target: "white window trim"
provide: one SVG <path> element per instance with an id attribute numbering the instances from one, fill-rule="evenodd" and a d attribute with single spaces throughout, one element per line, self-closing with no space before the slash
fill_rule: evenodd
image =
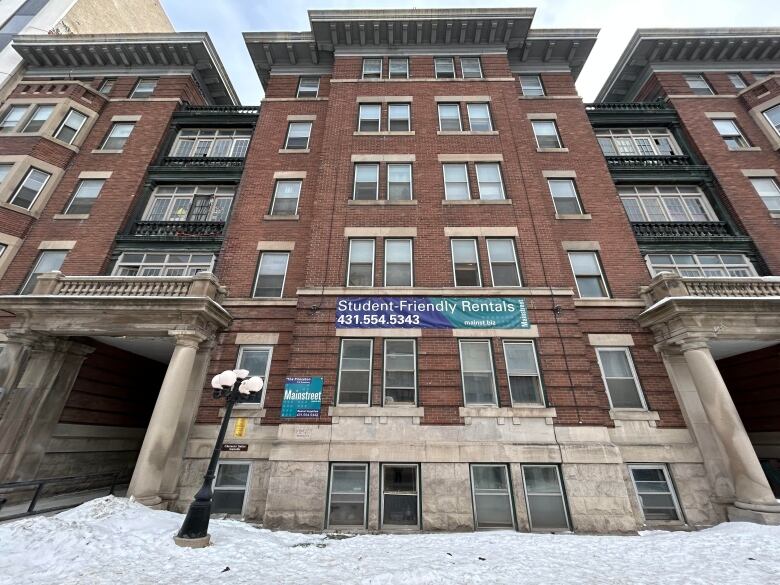
<path id="1" fill-rule="evenodd" d="M 353 191 L 352 200 L 357 201 L 359 200 L 364 201 L 374 201 L 379 200 L 379 191 L 380 163 L 368 162 L 353 163 Z M 375 196 L 371 199 L 357 199 L 356 195 L 357 193 L 357 177 L 358 173 L 357 171 L 359 167 L 368 167 L 372 165 L 375 169 L 375 177 L 376 175 L 375 184 L 376 185 L 375 192 Z"/>
<path id="2" fill-rule="evenodd" d="M 542 97 L 546 96 L 545 89 L 539 74 L 519 74 L 519 80 L 521 89 L 523 96 L 528 97 Z M 523 78 L 529 78 L 531 77 L 535 78 L 538 82 L 538 89 L 541 90 L 541 94 L 537 93 L 527 94 L 525 86 L 523 84 Z M 537 89 L 536 87 L 528 89 Z"/>
<path id="3" fill-rule="evenodd" d="M 284 298 L 284 291 L 286 283 L 286 276 L 289 269 L 289 264 L 291 256 L 291 251 L 275 250 L 262 250 L 259 255 L 254 282 L 252 290 L 252 298 L 264 299 L 267 298 Z M 260 275 L 260 271 L 263 255 L 267 253 L 272 254 L 286 254 L 287 259 L 279 296 L 267 297 L 256 296 L 255 293 Z"/>
<path id="4" fill-rule="evenodd" d="M 611 409 L 621 410 L 642 411 L 649 411 L 640 381 L 634 365 L 633 358 L 629 347 L 623 347 L 599 346 L 594 348 L 595 349 L 600 370 L 601 376 L 605 391 L 607 395 Z M 601 356 L 601 352 L 623 353 L 627 359 L 642 407 L 617 407 L 613 405 L 612 399 L 607 382 L 607 378 Z"/>
<path id="5" fill-rule="evenodd" d="M 366 242 L 370 241 L 372 246 L 371 275 L 371 287 L 374 287 L 375 277 L 376 253 L 376 240 L 372 238 L 350 238 L 348 241 L 348 258 L 347 273 L 346 286 L 349 288 L 355 288 L 355 285 L 349 285 L 352 267 L 352 242 Z M 357 288 L 366 288 L 363 284 L 362 286 L 357 286 Z"/>
<path id="6" fill-rule="evenodd" d="M 212 481 L 212 493 L 219 491 L 242 491 L 238 488 L 232 487 L 225 488 L 216 486 L 216 481 L 219 474 L 219 468 L 223 465 L 248 465 L 247 479 L 243 490 L 244 492 L 244 496 L 242 504 L 242 509 L 240 514 L 243 518 L 246 512 L 246 508 L 248 500 L 247 496 L 250 490 L 253 466 L 251 460 L 221 459 L 218 462 L 214 477 Z"/>
<path id="7" fill-rule="evenodd" d="M 451 258 L 453 274 L 453 282 L 455 287 L 458 288 L 471 289 L 482 288 L 482 278 L 478 245 L 478 241 L 476 237 L 472 238 L 451 238 L 450 242 L 451 246 Z M 479 285 L 472 286 L 460 285 L 457 284 L 457 277 L 455 268 L 454 241 L 469 241 L 473 243 L 476 256 L 476 263 Z"/>
<path id="8" fill-rule="evenodd" d="M 417 406 L 418 402 L 418 357 L 417 342 L 415 338 L 394 338 L 391 337 L 383 339 L 383 360 L 382 383 L 382 405 L 391 408 L 395 406 Z M 396 405 L 392 403 L 388 403 L 386 399 L 387 381 L 387 341 L 411 341 L 413 352 L 412 352 L 414 367 L 414 392 L 413 401 L 410 403 L 400 403 Z"/>
<path id="9" fill-rule="evenodd" d="M 526 482 L 525 467 L 552 467 L 556 469 L 556 474 L 558 481 L 560 495 L 567 524 L 567 531 L 571 531 L 571 521 L 568 508 L 566 495 L 561 474 L 561 470 L 558 465 L 540 464 L 526 464 L 521 466 L 521 473 L 523 485 L 524 496 L 528 518 L 529 527 L 532 532 L 537 531 L 533 526 L 529 500 L 529 495 Z M 549 532 L 551 529 L 542 527 L 539 531 Z"/>
<path id="10" fill-rule="evenodd" d="M 550 193 L 556 213 L 559 214 L 571 213 L 569 212 L 560 212 L 557 207 L 556 197 L 553 192 L 552 187 L 552 182 L 561 182 L 566 181 L 572 184 L 574 194 L 574 198 L 577 204 L 579 214 L 584 214 L 584 212 L 579 192 L 577 188 L 575 177 L 546 177 L 548 185 L 548 190 Z"/>
<path id="11" fill-rule="evenodd" d="M 460 56 L 461 72 L 461 79 L 484 79 L 483 71 L 481 65 L 481 58 L 478 56 Z M 479 73 L 479 77 L 466 77 L 464 73 L 463 66 L 463 59 L 469 59 L 476 60 L 478 65 Z"/>
<path id="12" fill-rule="evenodd" d="M 359 462 L 333 462 L 330 464 L 329 475 L 327 505 L 327 521 L 326 523 L 328 528 L 354 528 L 356 525 L 347 525 L 333 524 L 331 521 L 331 510 L 333 486 L 333 473 L 335 468 L 341 466 L 350 466 L 355 467 L 362 466 L 364 470 L 363 514 L 363 522 L 362 527 L 365 528 L 367 524 L 368 508 L 369 467 L 367 463 Z"/>
<path id="13" fill-rule="evenodd" d="M 285 217 L 296 216 L 298 213 L 302 188 L 303 179 L 276 179 L 274 185 L 274 191 L 272 199 L 271 207 L 269 214 L 273 216 Z M 298 191 L 294 213 L 290 215 L 280 214 L 275 214 L 274 209 L 276 205 L 277 199 L 278 187 L 280 183 L 292 183 L 294 182 L 298 184 Z"/>
<path id="14" fill-rule="evenodd" d="M 457 78 L 455 65 L 454 58 L 450 57 L 434 57 L 434 79 L 444 79 Z M 439 62 L 444 60 L 449 60 L 452 66 L 451 68 L 452 72 L 452 77 L 448 76 L 444 77 L 439 77 L 439 68 L 438 66 Z"/>
<path id="15" fill-rule="evenodd" d="M 510 242 L 514 261 L 515 272 L 516 272 L 519 284 L 515 286 L 501 285 L 501 288 L 522 288 L 522 280 L 519 268 L 519 264 L 517 255 L 515 242 L 514 238 L 487 237 L 486 240 L 486 244 L 488 255 L 488 262 L 490 267 L 491 279 L 491 284 L 494 288 L 497 286 L 494 281 L 493 266 L 493 261 L 491 257 L 490 242 L 496 240 L 505 240 Z"/>
<path id="16" fill-rule="evenodd" d="M 482 340 L 475 340 L 459 339 L 459 353 L 461 384 L 464 407 L 498 407 L 498 387 L 495 376 L 495 368 L 492 344 L 490 339 Z M 493 384 L 493 401 L 489 403 L 471 403 L 467 402 L 466 397 L 465 382 L 462 351 L 464 344 L 487 344 L 489 352 L 489 358 L 491 377 Z"/>
<path id="17" fill-rule="evenodd" d="M 367 57 L 362 59 L 361 79 L 383 79 L 384 59 L 381 57 L 377 58 L 375 57 Z M 366 65 L 367 61 L 379 61 L 379 77 L 366 77 Z"/>
<path id="18" fill-rule="evenodd" d="M 31 165 L 24 174 L 21 180 L 13 191 L 8 200 L 8 204 L 24 210 L 28 212 L 32 211 L 41 194 L 45 191 L 47 185 L 52 177 L 52 174 L 33 165 Z M 26 181 L 29 178 L 33 171 L 37 171 L 47 175 L 46 179 L 39 189 L 30 203 L 29 207 L 25 207 L 13 203 L 13 201 L 16 197 Z"/>
<path id="19" fill-rule="evenodd" d="M 469 118 L 469 130 L 472 132 L 494 132 L 495 128 L 492 119 L 492 115 L 490 109 L 489 102 L 470 102 L 466 104 L 467 114 Z M 473 128 L 471 112 L 471 106 L 484 106 L 487 112 L 487 118 L 489 125 L 489 130 L 474 130 Z"/>
<path id="20" fill-rule="evenodd" d="M 389 526 L 396 530 L 412 530 L 421 528 L 421 503 L 420 466 L 416 463 L 382 463 L 380 466 L 380 508 L 379 512 L 380 520 L 380 528 L 385 528 L 385 526 Z M 386 524 L 384 519 L 385 503 L 385 492 L 384 471 L 385 467 L 403 467 L 415 469 L 415 481 L 416 491 L 415 493 L 417 506 L 417 524 L 413 526 L 409 525 Z M 407 495 L 411 494 L 407 492 L 392 492 Z"/>
<path id="21" fill-rule="evenodd" d="M 52 135 L 57 140 L 59 140 L 68 144 L 73 144 L 81 131 L 89 120 L 89 116 L 88 116 L 76 108 L 69 107 L 64 117 Z M 70 141 L 65 141 L 58 137 L 58 135 L 65 126 L 72 113 L 76 112 L 84 117 L 80 125 L 76 128 L 69 126 L 70 128 L 74 128 L 75 130 L 74 134 Z"/>
<path id="22" fill-rule="evenodd" d="M 479 528 L 477 501 L 476 484 L 474 476 L 474 469 L 478 467 L 499 467 L 503 468 L 507 485 L 507 495 L 510 506 L 510 512 L 512 523 L 512 530 L 516 530 L 517 526 L 516 511 L 512 486 L 510 471 L 507 465 L 502 463 L 474 463 L 470 465 L 470 474 L 473 512 L 474 516 L 474 529 L 478 531 L 503 530 L 507 530 L 507 527 L 487 527 Z M 491 490 L 497 493 L 499 490 Z"/>
<path id="23" fill-rule="evenodd" d="M 685 523 L 685 518 L 677 495 L 677 491 L 668 468 L 666 464 L 660 463 L 658 464 L 628 464 L 632 484 L 639 504 L 639 508 L 643 518 L 647 524 Z M 634 469 L 661 469 L 665 479 L 678 517 L 677 520 L 648 520 L 645 515 L 641 497 L 633 473 Z"/>
<path id="24" fill-rule="evenodd" d="M 386 199 L 390 201 L 414 201 L 414 191 L 413 170 L 413 166 L 411 162 L 409 163 L 387 163 L 387 176 L 386 195 Z M 406 199 L 390 199 L 390 166 L 407 166 L 409 169 L 409 176 L 410 198 Z"/>
<path id="25" fill-rule="evenodd" d="M 268 383 L 273 356 L 274 345 L 261 345 L 247 344 L 245 345 L 240 345 L 236 361 L 236 369 L 241 368 L 241 362 L 244 351 L 268 350 L 268 355 L 265 372 L 261 376 L 264 382 L 260 402 L 237 403 L 235 408 L 263 408 L 266 399 L 268 387 Z"/>
<path id="26" fill-rule="evenodd" d="M 358 105 L 358 123 L 357 132 L 375 132 L 372 130 L 362 130 L 362 123 L 376 120 L 377 124 L 377 131 L 382 132 L 382 108 L 380 103 L 362 103 Z M 363 115 L 364 108 L 378 108 L 378 114 L 376 118 L 364 118 Z"/>
<path id="27" fill-rule="evenodd" d="M 298 86 L 296 92 L 296 98 L 314 98 L 319 97 L 319 92 L 321 80 L 320 76 L 300 76 Z M 314 96 L 301 96 L 300 94 L 302 85 L 305 80 L 316 80 L 316 88 Z"/>
<path id="28" fill-rule="evenodd" d="M 480 169 L 485 165 L 495 165 L 498 170 L 499 183 L 502 197 L 498 199 L 489 199 L 495 201 L 507 199 L 503 179 L 503 175 L 500 162 L 477 162 L 475 165 L 479 199 L 482 200 L 487 200 L 482 198 L 482 182 L 480 178 Z"/>
<path id="29" fill-rule="evenodd" d="M 397 286 L 405 286 L 414 287 L 414 247 L 413 238 L 396 238 L 388 237 L 384 239 L 384 254 L 383 277 L 383 286 L 387 287 L 390 286 L 396 287 Z M 410 262 L 409 261 L 410 269 L 411 283 L 408 285 L 387 285 L 387 267 L 388 261 L 387 247 L 389 242 L 399 242 L 401 241 L 408 242 Z"/>
<path id="30" fill-rule="evenodd" d="M 600 256 L 596 250 L 568 250 L 567 255 L 575 282 L 579 298 L 587 299 L 606 298 L 611 298 L 610 292 L 604 272 L 604 269 L 601 262 Z M 606 293 L 604 296 L 598 297 L 588 297 L 582 296 L 577 279 L 577 275 L 572 262 L 571 252 L 577 253 L 578 252 L 590 252 L 595 256 L 599 269 L 599 275 L 604 289 Z"/>
<path id="31" fill-rule="evenodd" d="M 466 162 L 460 163 L 455 162 L 451 163 L 447 162 L 442 164 L 442 169 L 444 185 L 445 196 L 445 200 L 463 201 L 472 200 L 469 180 L 468 165 Z M 465 170 L 467 193 L 468 197 L 465 199 L 449 199 L 448 194 L 447 183 L 445 170 L 447 165 L 461 165 Z"/>
<path id="32" fill-rule="evenodd" d="M 448 107 L 455 106 L 458 110 L 458 117 L 459 127 L 457 131 L 463 131 L 463 125 L 462 116 L 460 110 L 460 105 L 457 103 L 444 102 L 437 104 L 437 110 L 439 126 L 439 132 L 446 132 L 448 131 L 453 132 L 457 130 L 444 130 L 442 124 L 442 117 L 441 115 L 442 107 Z"/>
<path id="33" fill-rule="evenodd" d="M 287 134 L 286 136 L 284 148 L 287 150 L 297 150 L 304 151 L 309 149 L 311 137 L 311 134 L 313 126 L 313 122 L 309 121 L 289 121 L 288 124 Z M 304 124 L 308 125 L 308 130 L 307 139 L 305 147 L 301 148 L 289 148 L 289 141 L 291 133 L 292 125 L 295 124 Z"/>
<path id="34" fill-rule="evenodd" d="M 66 207 L 63 212 L 67 216 L 69 211 L 77 197 L 80 190 L 84 183 L 88 181 L 101 181 L 101 185 L 97 195 L 93 199 L 93 205 L 95 204 L 100 195 L 105 184 L 106 179 L 80 178 L 77 183 L 76 188 L 71 197 Z M 89 213 L 91 213 L 91 207 Z"/>
<path id="35" fill-rule="evenodd" d="M 338 385 L 336 393 L 336 405 L 349 407 L 354 406 L 370 406 L 372 397 L 373 385 L 373 370 L 374 342 L 374 338 L 362 338 L 346 337 L 341 339 L 339 355 L 338 372 Z M 342 374 L 343 366 L 344 342 L 355 341 L 368 342 L 370 347 L 369 357 L 368 380 L 368 387 L 366 400 L 365 404 L 353 403 L 349 403 L 345 404 L 341 402 L 341 385 L 343 378 Z"/>
<path id="36" fill-rule="evenodd" d="M 554 119 L 535 119 L 531 120 L 532 128 L 538 150 L 539 149 L 555 148 L 558 149 L 563 148 L 563 144 L 560 135 L 559 129 L 557 124 Z M 557 146 L 542 146 L 539 141 L 540 134 L 537 134 L 536 129 L 536 124 L 552 124 L 555 131 L 555 135 L 557 140 Z"/>
<path id="37" fill-rule="evenodd" d="M 387 107 L 387 130 L 391 132 L 407 132 L 411 131 L 411 104 L 402 102 L 400 103 L 389 103 Z M 405 118 L 391 118 L 391 112 L 394 107 L 405 107 L 407 114 Z M 405 130 L 395 130 L 391 129 L 391 120 L 406 120 L 407 126 Z M 380 126 L 381 124 L 381 114 L 380 116 Z"/>
<path id="38" fill-rule="evenodd" d="M 390 57 L 388 61 L 388 79 L 398 79 L 409 78 L 410 69 L 409 64 L 409 57 Z M 403 61 L 406 63 L 405 72 L 405 76 L 392 76 L 392 71 L 391 66 L 393 61 Z"/>
<path id="39" fill-rule="evenodd" d="M 505 339 L 501 341 L 504 354 L 504 359 L 506 370 L 508 389 L 512 405 L 522 407 L 546 408 L 547 402 L 544 389 L 535 340 L 511 340 Z M 532 403 L 516 402 L 512 396 L 510 379 L 510 370 L 508 356 L 506 349 L 506 345 L 530 345 L 533 356 L 536 369 L 536 375 L 539 386 L 539 402 Z"/>

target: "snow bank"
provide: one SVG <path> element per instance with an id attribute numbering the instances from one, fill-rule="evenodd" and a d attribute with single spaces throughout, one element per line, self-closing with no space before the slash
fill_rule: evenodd
<path id="1" fill-rule="evenodd" d="M 126 499 L 105 497 L 52 517 L 36 517 L 0 525 L 0 584 L 114 585 L 221 584 L 243 585 L 302 584 L 378 585 L 529 584 L 533 583 L 621 585 L 644 584 L 702 584 L 777 585 L 780 581 L 780 528 L 740 523 L 726 524 L 695 533 L 650 531 L 638 537 L 528 534 L 504 531 L 461 534 L 369 535 L 343 539 L 263 530 L 234 520 L 211 521 L 212 547 L 196 550 L 179 548 L 171 541 L 183 518 L 180 514 L 152 510 Z"/>

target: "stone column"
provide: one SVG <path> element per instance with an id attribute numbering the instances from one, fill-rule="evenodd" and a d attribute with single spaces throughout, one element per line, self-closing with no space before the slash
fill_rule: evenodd
<path id="1" fill-rule="evenodd" d="M 198 331 L 184 330 L 175 330 L 169 332 L 177 341 L 155 405 L 129 487 L 128 494 L 134 496 L 139 502 L 149 506 L 158 506 L 163 501 L 159 494 L 171 449 L 175 442 L 182 410 L 187 400 L 191 376 L 199 345 L 206 339 L 206 335 Z"/>
<path id="2" fill-rule="evenodd" d="M 34 478 L 45 455 L 50 438 L 59 420 L 84 359 L 95 348 L 64 339 L 52 337 L 28 349 L 29 355 L 26 366 L 8 400 L 6 410 L 0 425 L 0 481 L 16 481 Z"/>
<path id="3" fill-rule="evenodd" d="M 701 399 L 702 404 L 713 429 L 718 436 L 727 454 L 735 489 L 736 500 L 734 505 L 739 508 L 761 512 L 780 513 L 780 507 L 771 490 L 728 389 L 710 352 L 706 340 L 697 340 L 684 343 L 681 347 Z"/>
<path id="4" fill-rule="evenodd" d="M 21 332 L 7 331 L 5 346 L 0 355 L 0 421 L 2 421 L 4 412 L 8 405 L 10 397 L 29 359 L 31 346 L 45 338 L 40 335 L 27 332 Z"/>

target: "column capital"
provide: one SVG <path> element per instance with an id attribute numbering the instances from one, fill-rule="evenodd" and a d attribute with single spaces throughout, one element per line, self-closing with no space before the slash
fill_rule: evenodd
<path id="1" fill-rule="evenodd" d="M 695 338 L 684 341 L 679 344 L 680 350 L 684 353 L 689 351 L 705 349 L 709 351 L 709 345 L 707 339 L 698 338 Z"/>
<path id="2" fill-rule="evenodd" d="M 10 329 L 2 332 L 6 339 L 5 343 L 14 343 L 29 347 L 33 346 L 47 340 L 50 337 L 44 334 L 32 331 L 28 329 Z"/>
<path id="3" fill-rule="evenodd" d="M 204 332 L 197 330 L 184 329 L 180 330 L 176 330 L 169 330 L 168 334 L 176 339 L 176 346 L 182 346 L 197 349 L 201 343 L 209 339 L 211 337 Z"/>

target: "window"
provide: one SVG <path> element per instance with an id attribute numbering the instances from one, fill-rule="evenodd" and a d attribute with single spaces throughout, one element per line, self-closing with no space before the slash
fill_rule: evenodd
<path id="1" fill-rule="evenodd" d="M 622 203 L 631 222 L 704 222 L 717 220 L 704 195 L 697 186 L 677 185 L 666 185 L 630 186 L 620 185 L 618 190 Z"/>
<path id="2" fill-rule="evenodd" d="M 87 119 L 87 116 L 80 112 L 74 109 L 70 109 L 67 115 L 56 132 L 54 137 L 65 142 L 71 144 Z"/>
<path id="3" fill-rule="evenodd" d="M 617 409 L 627 408 L 634 409 L 646 409 L 645 403 L 631 356 L 628 348 L 597 348 L 596 350 L 602 375 L 610 402 L 611 407 Z"/>
<path id="4" fill-rule="evenodd" d="M 382 464 L 382 523 L 382 527 L 390 526 L 405 527 L 419 527 L 419 495 L 418 491 L 419 481 L 418 474 L 419 468 L 417 464 L 397 465 Z"/>
<path id="5" fill-rule="evenodd" d="M 64 211 L 65 214 L 89 214 L 94 203 L 98 197 L 104 184 L 105 180 L 101 179 L 84 179 L 79 182 L 76 190 L 69 204 Z"/>
<path id="6" fill-rule="evenodd" d="M 302 180 L 280 180 L 276 182 L 270 214 L 276 216 L 293 216 L 297 214 L 300 192 L 302 184 Z"/>
<path id="7" fill-rule="evenodd" d="M 0 185 L 2 184 L 12 168 L 14 164 L 6 163 L 0 163 Z"/>
<path id="8" fill-rule="evenodd" d="M 7 250 L 8 246 L 5 244 L 0 244 L 0 259 L 4 255 Z M 0 345 L 0 353 L 2 350 L 2 345 Z"/>
<path id="9" fill-rule="evenodd" d="M 439 127 L 440 131 L 462 131 L 459 104 L 445 104 L 441 103 L 438 105 L 439 121 Z"/>
<path id="10" fill-rule="evenodd" d="M 175 157 L 220 158 L 243 158 L 247 152 L 251 135 L 251 130 L 226 129 L 215 130 L 211 129 L 188 129 L 180 131 L 169 156 Z"/>
<path id="11" fill-rule="evenodd" d="M 32 116 L 28 120 L 22 131 L 26 133 L 32 133 L 39 132 L 54 110 L 54 105 L 39 105 L 34 108 Z"/>
<path id="12" fill-rule="evenodd" d="M 289 258 L 289 252 L 262 252 L 260 258 L 253 295 L 255 297 L 282 297 L 284 285 Z"/>
<path id="13" fill-rule="evenodd" d="M 754 70 L 753 75 L 756 81 L 759 82 L 763 81 L 771 75 L 773 73 L 764 71 L 762 72 L 755 72 Z"/>
<path id="14" fill-rule="evenodd" d="M 288 131 L 284 149 L 308 149 L 309 145 L 309 140 L 312 126 L 312 122 L 289 122 Z"/>
<path id="15" fill-rule="evenodd" d="M 453 239 L 451 242 L 454 274 L 455 286 L 464 286 L 477 287 L 481 286 L 481 282 L 476 239 Z"/>
<path id="16" fill-rule="evenodd" d="M 212 513 L 233 514 L 242 514 L 250 472 L 250 463 L 230 461 L 219 461 L 213 485 Z"/>
<path id="17" fill-rule="evenodd" d="M 378 199 L 379 183 L 379 163 L 359 163 L 354 165 L 355 171 L 354 175 L 353 200 L 374 200 Z"/>
<path id="18" fill-rule="evenodd" d="M 413 245 L 411 239 L 385 239 L 385 260 L 384 275 L 386 287 L 400 286 L 404 286 L 408 287 L 413 285 Z"/>
<path id="19" fill-rule="evenodd" d="M 114 123 L 104 141 L 101 148 L 103 150 L 111 150 L 122 151 L 134 128 L 134 123 Z"/>
<path id="20" fill-rule="evenodd" d="M 779 104 L 763 112 L 763 115 L 769 123 L 770 123 L 777 134 L 780 135 L 780 104 Z"/>
<path id="21" fill-rule="evenodd" d="M 320 78 L 318 77 L 300 77 L 297 92 L 297 97 L 300 98 L 307 97 L 314 98 L 318 97 Z"/>
<path id="22" fill-rule="evenodd" d="M 455 76 L 454 62 L 452 58 L 434 58 L 435 74 L 435 78 L 454 78 Z"/>
<path id="23" fill-rule="evenodd" d="M 596 132 L 599 144 L 605 156 L 662 156 L 679 155 L 681 152 L 669 131 L 663 128 L 635 128 L 633 129 L 614 129 L 600 130 Z"/>
<path id="24" fill-rule="evenodd" d="M 158 80 L 155 78 L 141 78 L 135 86 L 129 98 L 147 98 L 151 96 L 155 90 Z"/>
<path id="25" fill-rule="evenodd" d="M 328 511 L 328 528 L 346 526 L 366 526 L 368 469 L 367 464 L 339 464 L 333 463 L 330 469 L 330 493 Z"/>
<path id="26" fill-rule="evenodd" d="M 522 341 L 514 342 L 504 341 L 504 351 L 511 398 L 513 404 L 544 406 L 544 401 L 537 357 L 533 341 Z"/>
<path id="27" fill-rule="evenodd" d="M 254 394 L 244 400 L 244 402 L 263 404 L 265 392 L 267 388 L 273 349 L 271 346 L 240 346 L 239 351 L 236 368 L 248 370 L 251 376 L 258 376 L 262 378 L 264 382 L 264 387 L 262 391 Z"/>
<path id="28" fill-rule="evenodd" d="M 462 74 L 462 78 L 482 78 L 482 73 L 480 59 L 479 57 L 464 57 L 460 59 Z"/>
<path id="29" fill-rule="evenodd" d="M 678 521 L 682 519 L 679 505 L 666 465 L 646 465 L 629 465 L 633 482 L 639 499 L 645 521 Z"/>
<path id="30" fill-rule="evenodd" d="M 470 468 L 472 485 L 473 503 L 475 518 L 476 529 L 514 529 L 515 523 L 511 489 L 509 480 L 508 469 L 506 465 L 473 464 Z"/>
<path id="31" fill-rule="evenodd" d="M 569 258 L 575 278 L 579 296 L 583 298 L 604 298 L 609 296 L 605 280 L 597 253 L 593 251 L 583 251 L 581 252 L 569 252 Z"/>
<path id="32" fill-rule="evenodd" d="M 467 163 L 457 163 L 451 164 L 442 164 L 445 184 L 445 200 L 466 200 L 470 199 L 470 191 L 468 179 L 467 167 Z"/>
<path id="33" fill-rule="evenodd" d="M 409 62 L 407 58 L 389 58 L 389 78 L 409 78 Z"/>
<path id="34" fill-rule="evenodd" d="M 337 404 L 345 404 L 369 405 L 370 401 L 373 343 L 373 339 L 342 339 L 338 381 Z"/>
<path id="35" fill-rule="evenodd" d="M 522 467 L 528 513 L 531 530 L 569 530 L 569 522 L 563 492 L 563 488 L 558 467 L 554 465 L 523 465 Z"/>
<path id="36" fill-rule="evenodd" d="M 385 406 L 416 403 L 416 341 L 412 339 L 385 339 L 384 346 L 384 370 L 383 374 L 384 402 Z"/>
<path id="37" fill-rule="evenodd" d="M 771 177 L 767 177 L 763 178 L 751 178 L 750 180 L 757 193 L 770 211 L 780 212 L 780 188 L 778 185 L 777 180 Z"/>
<path id="38" fill-rule="evenodd" d="M 525 96 L 544 96 L 545 94 L 541 79 L 539 75 L 520 75 L 519 77 L 522 93 Z"/>
<path id="39" fill-rule="evenodd" d="M 561 214 L 582 214 L 583 212 L 573 179 L 548 179 L 548 185 L 553 201 L 556 213 Z"/>
<path id="40" fill-rule="evenodd" d="M 516 287 L 521 285 L 520 278 L 514 243 L 512 239 L 502 239 L 490 238 L 486 240 L 491 271 L 492 283 L 494 287 Z"/>
<path id="41" fill-rule="evenodd" d="M 496 405 L 496 392 L 492 353 L 490 341 L 463 341 L 459 342 L 462 381 L 464 396 L 465 405 Z"/>
<path id="42" fill-rule="evenodd" d="M 712 119 L 716 129 L 723 139 L 729 150 L 738 150 L 748 148 L 750 145 L 744 137 L 741 132 L 735 121 L 731 119 Z"/>
<path id="43" fill-rule="evenodd" d="M 102 95 L 106 96 L 110 94 L 113 88 L 115 83 L 115 79 L 109 79 L 104 79 L 100 85 L 98 91 Z"/>
<path id="44" fill-rule="evenodd" d="M 732 73 L 727 75 L 729 79 L 735 89 L 742 89 L 748 86 L 746 84 L 742 76 L 738 73 Z"/>
<path id="45" fill-rule="evenodd" d="M 388 200 L 409 200 L 413 199 L 412 179 L 412 164 L 387 164 L 388 179 L 387 196 Z"/>
<path id="46" fill-rule="evenodd" d="M 537 144 L 539 149 L 554 148 L 561 148 L 562 146 L 555 122 L 550 120 L 533 120 L 532 124 Z"/>
<path id="47" fill-rule="evenodd" d="M 31 208 L 50 178 L 51 174 L 31 167 L 24 179 L 19 185 L 9 201 L 12 204 L 28 210 Z"/>
<path id="48" fill-rule="evenodd" d="M 388 127 L 389 131 L 411 131 L 411 123 L 410 104 L 388 104 Z"/>
<path id="49" fill-rule="evenodd" d="M 479 194 L 479 198 L 483 200 L 503 200 L 505 197 L 500 168 L 498 163 L 476 163 L 476 170 Z"/>
<path id="50" fill-rule="evenodd" d="M 694 94 L 699 95 L 713 95 L 714 93 L 708 83 L 701 74 L 688 74 L 683 76 L 687 84 Z"/>
<path id="51" fill-rule="evenodd" d="M 467 107 L 470 131 L 475 132 L 488 132 L 493 130 L 488 103 L 468 103 Z"/>
<path id="52" fill-rule="evenodd" d="M 382 58 L 371 58 L 369 59 L 363 59 L 363 66 L 362 75 L 363 79 L 378 78 L 382 77 Z"/>
<path id="53" fill-rule="evenodd" d="M 235 190 L 234 186 L 200 185 L 181 185 L 177 186 L 161 186 L 156 188 L 147 206 L 142 221 L 167 222 L 222 222 L 226 221 L 233 201 Z"/>
<path id="54" fill-rule="evenodd" d="M 33 268 L 29 274 L 24 284 L 19 293 L 20 295 L 32 294 L 35 288 L 39 275 L 50 272 L 60 270 L 67 254 L 66 250 L 47 250 L 40 253 Z"/>
<path id="55" fill-rule="evenodd" d="M 648 254 L 647 259 L 651 274 L 655 275 L 661 272 L 672 272 L 684 277 L 712 278 L 731 277 L 750 277 L 757 276 L 754 266 L 744 255 L 738 254 Z"/>
<path id="56" fill-rule="evenodd" d="M 380 131 L 381 106 L 378 104 L 361 104 L 359 107 L 359 113 L 358 132 L 376 132 Z"/>
<path id="57" fill-rule="evenodd" d="M 370 239 L 361 240 L 352 238 L 349 242 L 349 252 L 347 282 L 347 286 L 354 287 L 372 287 L 374 280 L 374 240 Z"/>
<path id="58" fill-rule="evenodd" d="M 201 254 L 154 252 L 125 252 L 120 257 L 113 271 L 113 276 L 192 276 L 201 272 L 212 272 L 214 263 L 214 254 Z"/>
<path id="59" fill-rule="evenodd" d="M 0 123 L 0 132 L 6 133 L 14 131 L 16 127 L 20 122 L 29 107 L 28 105 L 13 105 L 9 107 Z"/>

